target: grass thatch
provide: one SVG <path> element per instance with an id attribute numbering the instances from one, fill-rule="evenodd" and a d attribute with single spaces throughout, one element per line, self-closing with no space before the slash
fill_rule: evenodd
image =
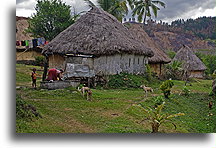
<path id="1" fill-rule="evenodd" d="M 137 54 L 145 55 L 150 57 L 154 55 L 150 48 L 147 47 L 143 44 L 135 40 L 135 39 L 131 33 L 129 33 L 128 29 L 122 25 L 122 23 L 118 21 L 115 17 L 100 9 L 94 6 L 90 11 L 80 17 L 80 19 L 58 35 L 47 45 L 44 48 L 43 53 L 50 54 L 66 54 L 73 53 L 92 54 L 97 56 L 104 55 L 111 55 L 120 53 Z"/>
<path id="2" fill-rule="evenodd" d="M 29 27 L 28 18 L 24 17 L 20 17 L 16 16 L 16 40 L 20 41 L 25 40 L 30 40 L 34 38 L 32 38 L 30 33 L 25 33 L 25 29 L 27 29 Z"/>
<path id="3" fill-rule="evenodd" d="M 149 63 L 167 63 L 171 62 L 171 60 L 163 51 L 158 48 L 157 47 L 154 42 L 148 35 L 141 27 L 140 24 L 131 23 L 127 23 L 126 25 L 129 29 L 130 32 L 135 36 L 138 41 L 140 41 L 148 47 L 154 52 L 154 56 L 150 58 L 149 59 Z"/>
<path id="4" fill-rule="evenodd" d="M 189 47 L 185 45 L 183 45 L 181 49 L 177 52 L 173 60 L 174 61 L 179 61 L 183 63 L 183 68 L 187 68 L 187 70 L 194 71 L 200 71 L 205 70 L 207 69 L 203 62 L 199 59 Z"/>

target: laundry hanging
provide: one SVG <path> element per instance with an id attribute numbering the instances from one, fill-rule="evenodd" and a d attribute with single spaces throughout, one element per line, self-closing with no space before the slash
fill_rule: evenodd
<path id="1" fill-rule="evenodd" d="M 38 46 L 38 42 L 37 39 L 34 39 L 32 40 L 33 44 L 33 48 L 36 48 Z"/>
<path id="2" fill-rule="evenodd" d="M 25 41 L 21 41 L 21 46 L 25 46 L 26 45 Z"/>
<path id="3" fill-rule="evenodd" d="M 29 45 L 29 41 L 27 40 L 25 40 L 25 44 L 27 45 L 24 46 L 28 47 Z"/>

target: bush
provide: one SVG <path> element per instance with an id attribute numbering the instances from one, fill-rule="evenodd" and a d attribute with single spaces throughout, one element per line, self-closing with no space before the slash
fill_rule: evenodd
<path id="1" fill-rule="evenodd" d="M 142 75 L 135 75 L 124 73 L 120 73 L 122 74 L 113 75 L 109 76 L 108 87 L 111 88 L 138 88 L 144 83 L 148 83 L 148 82 L 144 76 Z"/>
<path id="2" fill-rule="evenodd" d="M 164 97 L 168 99 L 171 93 L 171 89 L 174 85 L 175 84 L 171 81 L 173 80 L 165 80 L 167 81 L 163 82 L 161 86 L 160 87 L 160 88 L 162 91 L 164 95 Z"/>
<path id="3" fill-rule="evenodd" d="M 26 103 L 21 97 L 20 95 L 16 95 L 16 119 L 32 120 L 34 116 L 35 117 L 43 117 L 37 112 L 35 107 L 31 105 Z"/>
<path id="4" fill-rule="evenodd" d="M 38 66 L 43 66 L 45 61 L 45 57 L 43 56 L 36 56 L 35 59 L 35 65 Z"/>
<path id="5" fill-rule="evenodd" d="M 155 103 L 155 107 L 158 107 L 156 106 L 160 105 L 165 101 L 163 96 L 157 96 L 153 98 Z"/>
<path id="6" fill-rule="evenodd" d="M 167 54 L 172 60 L 175 56 L 176 54 L 176 52 L 172 51 L 168 51 Z"/>
<path id="7" fill-rule="evenodd" d="M 207 68 L 207 70 L 205 70 L 205 74 L 208 75 L 215 73 L 213 72 L 216 71 L 216 55 L 207 55 L 197 52 L 196 55 L 200 58 Z"/>
<path id="8" fill-rule="evenodd" d="M 190 91 L 185 85 L 184 88 L 182 90 L 182 94 L 186 96 L 189 96 L 190 92 Z"/>
<path id="9" fill-rule="evenodd" d="M 27 106 L 27 103 L 20 97 L 22 96 L 17 95 L 16 98 L 16 118 L 18 119 L 22 119 L 20 118 L 25 119 L 30 119 L 34 116 L 31 115 L 33 115 L 30 111 L 25 109 L 25 106 Z"/>
<path id="10" fill-rule="evenodd" d="M 164 78 L 167 79 L 172 78 L 170 79 L 179 80 L 182 78 L 183 69 L 182 68 L 182 63 L 177 61 L 173 61 L 172 63 L 166 65 L 165 70 Z"/>

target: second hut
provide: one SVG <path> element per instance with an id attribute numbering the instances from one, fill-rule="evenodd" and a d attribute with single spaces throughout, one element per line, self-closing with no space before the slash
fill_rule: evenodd
<path id="1" fill-rule="evenodd" d="M 184 71 L 186 71 L 189 78 L 193 77 L 194 78 L 203 78 L 204 76 L 204 71 L 207 69 L 203 62 L 200 60 L 188 46 L 183 45 L 181 49 L 178 51 L 173 59 L 173 61 L 178 61 L 182 63 L 182 68 L 183 66 Z"/>

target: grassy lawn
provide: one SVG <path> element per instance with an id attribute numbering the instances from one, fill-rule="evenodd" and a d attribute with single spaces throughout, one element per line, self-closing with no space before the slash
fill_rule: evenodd
<path id="1" fill-rule="evenodd" d="M 141 104 L 145 106 L 154 107 L 155 102 L 153 97 L 162 95 L 161 91 L 158 89 L 160 84 L 152 86 L 155 91 L 151 95 L 149 92 L 148 97 L 144 97 L 143 90 L 139 88 L 123 89 L 92 89 L 93 93 L 93 101 L 88 101 L 74 88 L 61 89 L 57 90 L 33 89 L 31 87 L 31 68 L 36 67 L 17 64 L 16 86 L 26 86 L 17 89 L 17 96 L 19 96 L 28 103 L 36 107 L 38 112 L 42 115 L 42 118 L 33 118 L 32 120 L 20 119 L 16 119 L 16 132 L 19 133 L 151 133 L 151 125 L 146 120 L 142 122 L 142 120 L 147 117 L 144 112 L 138 107 L 135 105 Z M 216 131 L 214 123 L 216 122 L 215 115 L 216 114 L 215 107 L 211 110 L 208 107 L 208 103 L 211 98 L 208 94 L 211 90 L 211 80 L 200 80 L 192 82 L 192 86 L 187 86 L 191 91 L 190 95 L 186 97 L 179 94 L 184 86 L 184 82 L 180 81 L 174 81 L 174 87 L 172 90 L 171 98 L 166 100 L 164 112 L 171 114 L 181 112 L 185 113 L 185 116 L 173 118 L 173 122 L 178 126 L 176 130 L 170 123 L 162 124 L 159 131 L 163 133 L 211 133 Z M 212 116 L 208 116 L 210 111 L 214 115 Z M 42 76 L 42 70 L 37 72 Z M 36 83 L 39 85 L 40 77 Z M 40 69 L 40 66 L 35 68 Z"/>

